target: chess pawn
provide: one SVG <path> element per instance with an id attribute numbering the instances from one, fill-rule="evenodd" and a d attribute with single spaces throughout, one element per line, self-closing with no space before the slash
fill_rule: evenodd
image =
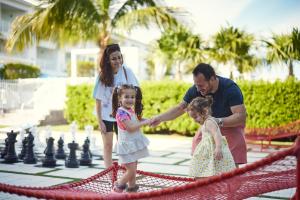
<path id="1" fill-rule="evenodd" d="M 55 158 L 58 159 L 65 159 L 66 157 L 66 155 L 64 149 L 64 142 L 61 136 L 58 141 L 58 148 L 56 152 Z"/>
<path id="2" fill-rule="evenodd" d="M 7 153 L 8 149 L 8 135 L 7 138 L 5 140 L 5 146 L 0 155 L 0 158 L 4 158 Z"/>
<path id="3" fill-rule="evenodd" d="M 34 138 L 30 131 L 27 137 L 27 145 L 26 152 L 23 162 L 26 164 L 35 164 L 37 163 L 37 159 L 36 158 L 33 150 L 34 144 Z"/>
<path id="4" fill-rule="evenodd" d="M 45 167 L 55 167 L 56 165 L 56 159 L 54 157 L 54 139 L 55 138 L 51 137 L 46 140 L 47 145 L 45 151 L 44 150 L 45 157 L 46 158 L 42 160 L 42 166 Z"/>
<path id="5" fill-rule="evenodd" d="M 85 166 L 90 166 L 92 163 L 92 156 L 89 148 L 90 142 L 88 138 L 86 138 L 82 147 L 83 147 L 83 151 L 81 155 L 80 164 L 80 165 Z"/>
<path id="6" fill-rule="evenodd" d="M 27 137 L 25 137 L 22 141 L 22 148 L 20 154 L 18 154 L 18 158 L 22 160 L 23 160 L 26 154 L 27 146 Z"/>

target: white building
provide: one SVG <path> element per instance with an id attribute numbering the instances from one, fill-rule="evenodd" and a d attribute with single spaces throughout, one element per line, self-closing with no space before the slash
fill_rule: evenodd
<path id="1" fill-rule="evenodd" d="M 67 77 L 67 72 L 66 68 L 69 62 L 73 61 L 72 65 L 74 69 L 78 60 L 83 59 L 95 62 L 96 65 L 98 61 L 98 55 L 99 49 L 96 44 L 91 42 L 73 47 L 66 47 L 63 49 L 58 48 L 54 43 L 47 41 L 43 41 L 30 47 L 25 48 L 21 53 L 12 52 L 11 55 L 5 51 L 5 44 L 11 29 L 11 23 L 16 17 L 33 11 L 35 5 L 39 2 L 35 0 L 0 0 L 0 64 L 9 63 L 20 63 L 36 65 L 36 66 L 40 67 L 42 75 L 53 77 Z M 120 44 L 126 65 L 131 68 L 139 79 L 142 80 L 147 78 L 145 57 L 147 53 L 147 46 L 140 42 L 130 39 L 124 39 L 114 36 L 113 38 Z M 73 70 L 73 76 L 76 76 Z"/>

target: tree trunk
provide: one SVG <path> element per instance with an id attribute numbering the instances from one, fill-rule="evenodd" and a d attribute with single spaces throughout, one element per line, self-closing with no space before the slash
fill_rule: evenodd
<path id="1" fill-rule="evenodd" d="M 182 80 L 181 65 L 181 64 L 179 61 L 176 68 L 175 80 Z"/>
<path id="2" fill-rule="evenodd" d="M 289 73 L 288 77 L 294 77 L 293 66 L 292 60 L 289 60 Z"/>
<path id="3" fill-rule="evenodd" d="M 234 80 L 233 79 L 233 72 L 234 71 L 230 70 L 230 79 Z"/>

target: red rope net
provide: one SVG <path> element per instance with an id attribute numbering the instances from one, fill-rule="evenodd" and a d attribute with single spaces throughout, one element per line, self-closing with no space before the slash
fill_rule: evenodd
<path id="1" fill-rule="evenodd" d="M 137 184 L 140 186 L 139 193 L 115 193 L 111 192 L 112 184 L 125 172 L 124 168 L 116 164 L 108 169 L 101 172 L 89 178 L 78 182 L 57 186 L 37 188 L 39 187 L 23 187 L 4 184 L 0 183 L 0 191 L 12 193 L 32 197 L 50 199 L 157 199 L 161 200 L 166 199 L 191 200 L 195 199 L 216 199 L 220 200 L 227 199 L 233 200 L 238 199 L 243 199 L 265 193 L 278 190 L 296 187 L 297 189 L 294 199 L 300 199 L 299 186 L 300 169 L 299 165 L 300 153 L 300 138 L 298 138 L 297 144 L 290 148 L 272 154 L 267 157 L 256 162 L 223 174 L 202 179 L 197 181 L 191 178 L 168 176 L 141 171 L 137 171 Z"/>

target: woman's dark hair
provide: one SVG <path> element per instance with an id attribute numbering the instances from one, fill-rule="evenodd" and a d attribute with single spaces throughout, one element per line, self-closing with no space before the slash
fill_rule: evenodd
<path id="1" fill-rule="evenodd" d="M 205 97 L 197 97 L 194 99 L 192 101 L 188 106 L 188 111 L 192 111 L 190 110 L 197 112 L 201 114 L 203 114 L 205 113 L 205 109 L 208 109 L 210 115 L 211 113 L 211 106 L 213 102 L 213 98 L 211 96 L 207 96 Z"/>
<path id="2" fill-rule="evenodd" d="M 140 88 L 136 86 L 125 84 L 122 85 L 114 88 L 112 99 L 112 117 L 116 118 L 116 113 L 118 108 L 120 107 L 119 100 L 122 94 L 125 89 L 131 89 L 135 90 L 136 94 L 135 107 L 134 109 L 135 113 L 136 114 L 138 119 L 141 120 L 142 118 L 142 112 L 143 108 L 142 101 L 142 93 Z"/>
<path id="3" fill-rule="evenodd" d="M 118 44 L 109 44 L 111 45 L 107 45 L 100 61 L 100 81 L 106 86 L 113 86 L 114 82 L 114 73 L 112 68 L 110 62 L 109 58 L 112 53 L 117 51 L 121 52 L 120 48 Z"/>
<path id="4" fill-rule="evenodd" d="M 199 64 L 194 68 L 192 72 L 194 76 L 196 76 L 201 73 L 202 75 L 203 73 L 203 75 L 207 81 L 210 80 L 211 77 L 216 77 L 216 74 L 212 66 L 208 64 L 202 63 Z"/>

